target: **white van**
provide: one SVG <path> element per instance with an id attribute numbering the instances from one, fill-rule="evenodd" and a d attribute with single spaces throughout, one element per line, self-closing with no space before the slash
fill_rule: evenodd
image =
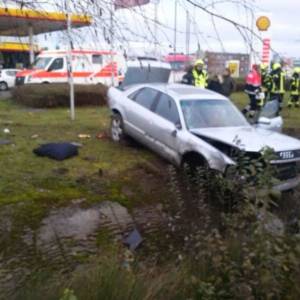
<path id="1" fill-rule="evenodd" d="M 111 62 L 111 51 L 72 50 L 72 63 L 74 83 L 77 84 L 93 84 L 102 83 L 107 85 L 111 85 L 113 72 L 115 85 L 119 85 L 122 81 L 124 77 L 125 67 L 125 60 L 123 56 L 114 53 L 114 63 Z M 16 78 L 16 85 L 39 83 L 62 83 L 68 81 L 67 58 L 67 51 L 43 51 L 37 58 L 31 69 L 26 69 L 17 73 Z"/>

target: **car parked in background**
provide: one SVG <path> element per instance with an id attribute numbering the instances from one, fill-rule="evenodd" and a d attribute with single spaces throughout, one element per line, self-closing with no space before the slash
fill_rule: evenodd
<path id="1" fill-rule="evenodd" d="M 0 91 L 4 91 L 14 87 L 15 85 L 16 74 L 21 70 L 15 69 L 1 69 L 0 72 Z"/>

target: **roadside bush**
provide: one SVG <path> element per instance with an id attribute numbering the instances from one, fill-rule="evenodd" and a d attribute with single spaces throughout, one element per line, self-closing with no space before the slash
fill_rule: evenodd
<path id="1" fill-rule="evenodd" d="M 300 277 L 300 235 L 291 234 L 285 230 L 284 225 L 271 210 L 280 196 L 271 189 L 274 183 L 274 170 L 268 162 L 272 160 L 273 152 L 266 148 L 262 155 L 267 167 L 262 169 L 262 159 L 254 159 L 249 165 L 247 156 L 238 168 L 234 168 L 231 173 L 235 177 L 230 180 L 225 179 L 204 169 L 199 169 L 199 181 L 178 178 L 173 171 L 172 175 L 171 188 L 174 198 L 171 203 L 167 203 L 166 210 L 169 214 L 167 235 L 170 252 L 178 261 L 187 262 L 185 268 L 191 279 L 193 299 L 300 299 L 300 288 L 298 284 Z M 229 199 L 231 207 L 225 206 Z M 252 184 L 254 176 L 256 186 Z M 243 179 L 239 179 L 239 175 L 243 175 Z"/>
<path id="2" fill-rule="evenodd" d="M 68 84 L 30 84 L 26 85 L 18 86 L 12 90 L 12 95 L 13 99 L 19 104 L 31 107 L 38 108 L 68 107 L 70 105 L 69 100 L 69 89 Z M 75 85 L 75 105 L 78 106 L 100 105 L 102 106 L 106 104 L 107 87 L 101 84 L 96 85 Z"/>
<path id="3" fill-rule="evenodd" d="M 246 82 L 245 83 L 245 78 L 240 77 L 238 78 L 234 78 L 235 86 L 235 90 L 236 92 L 240 92 L 244 91 L 245 86 Z"/>

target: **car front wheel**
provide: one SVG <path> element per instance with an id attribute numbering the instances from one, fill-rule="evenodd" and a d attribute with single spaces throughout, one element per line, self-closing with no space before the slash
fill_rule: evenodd
<path id="1" fill-rule="evenodd" d="M 0 91 L 4 91 L 8 90 L 8 86 L 6 82 L 0 82 Z"/>
<path id="2" fill-rule="evenodd" d="M 122 143 L 125 139 L 125 135 L 123 127 L 123 120 L 120 114 L 116 113 L 114 113 L 111 119 L 111 137 L 114 142 Z"/>

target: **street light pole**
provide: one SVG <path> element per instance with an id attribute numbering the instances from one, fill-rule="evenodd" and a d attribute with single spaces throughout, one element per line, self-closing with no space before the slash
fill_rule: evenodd
<path id="1" fill-rule="evenodd" d="M 174 10 L 174 43 L 173 48 L 175 62 L 176 60 L 177 44 L 177 0 L 175 0 L 174 5 L 175 5 Z M 173 79 L 175 83 L 176 80 L 176 75 L 174 70 L 173 72 Z"/>
<path id="2" fill-rule="evenodd" d="M 186 12 L 186 55 L 189 56 L 190 48 L 190 17 L 188 9 Z"/>
<path id="3" fill-rule="evenodd" d="M 33 26 L 30 24 L 28 29 L 29 33 L 28 31 L 29 37 L 29 47 L 30 51 L 29 56 L 30 60 L 30 64 L 31 66 L 34 62 L 34 48 L 33 37 L 34 33 L 33 30 Z"/>
<path id="4" fill-rule="evenodd" d="M 71 120 L 75 120 L 75 115 L 74 86 L 73 74 L 72 61 L 72 40 L 71 35 L 72 23 L 72 19 L 69 0 L 66 0 L 67 20 L 67 24 L 68 44 L 68 51 L 67 55 L 68 69 L 68 76 L 70 95 L 70 114 Z"/>
<path id="5" fill-rule="evenodd" d="M 154 43 L 155 53 L 155 57 L 159 56 L 158 55 L 158 1 L 156 2 L 154 2 L 154 35 L 155 41 L 154 40 L 155 45 Z"/>
<path id="6" fill-rule="evenodd" d="M 114 1 L 111 1 L 110 16 L 110 34 L 111 58 L 111 85 L 114 86 L 115 84 L 115 76 L 114 71 L 115 73 L 114 55 Z"/>

